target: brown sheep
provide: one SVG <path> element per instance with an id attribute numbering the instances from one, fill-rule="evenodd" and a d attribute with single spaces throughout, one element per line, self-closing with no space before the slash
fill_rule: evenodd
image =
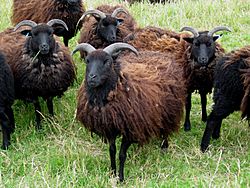
<path id="1" fill-rule="evenodd" d="M 132 40 L 128 40 L 128 43 L 134 46 L 135 48 L 145 50 L 159 51 L 163 52 L 174 59 L 185 67 L 185 76 L 187 80 L 187 84 L 188 92 L 186 104 L 186 116 L 184 126 L 185 132 L 191 129 L 190 119 L 191 101 L 191 96 L 194 91 L 199 91 L 201 97 L 202 111 L 202 120 L 206 121 L 207 116 L 206 111 L 206 97 L 207 93 L 211 93 L 213 85 L 213 79 L 214 69 L 218 59 L 224 55 L 224 50 L 216 41 L 220 36 L 213 36 L 214 33 L 221 30 L 225 30 L 230 31 L 229 28 L 220 26 L 221 27 L 217 27 L 210 31 L 198 32 L 197 30 L 190 27 L 185 27 L 181 30 L 186 30 L 193 33 L 194 37 L 186 34 L 176 35 L 172 32 L 167 32 L 162 35 L 157 34 L 160 32 L 149 29 L 145 29 L 141 30 L 137 33 L 133 34 Z"/>
<path id="2" fill-rule="evenodd" d="M 112 5 L 101 5 L 95 10 L 90 10 L 85 12 L 81 19 L 85 19 L 80 35 L 80 39 L 79 39 L 78 43 L 88 43 L 97 48 L 103 48 L 115 42 L 122 42 L 126 36 L 135 30 L 137 24 L 134 19 L 122 5 L 110 6 Z M 94 17 L 84 18 L 89 14 L 93 15 Z M 81 57 L 84 58 L 84 53 L 81 52 Z"/>
<path id="3" fill-rule="evenodd" d="M 78 27 L 76 27 L 78 21 L 84 12 L 85 10 L 82 0 L 13 0 L 13 9 L 12 22 L 14 25 L 24 20 L 31 20 L 37 23 L 45 23 L 52 19 L 60 19 L 64 21 L 68 27 L 68 31 L 59 25 L 57 25 L 58 32 L 58 36 L 63 36 L 65 46 L 68 46 L 68 42 L 71 38 L 75 36 L 76 33 L 81 27 L 82 22 L 78 24 Z"/>
<path id="4" fill-rule="evenodd" d="M 50 114 L 54 115 L 53 106 L 53 98 L 57 96 L 60 97 L 74 81 L 76 77 L 75 72 L 75 66 L 70 55 L 69 49 L 62 44 L 59 39 L 54 37 L 55 32 L 52 26 L 55 24 L 62 24 L 67 29 L 66 25 L 62 20 L 54 19 L 45 24 L 36 24 L 35 22 L 26 20 L 19 23 L 14 30 L 22 26 L 26 27 L 21 29 L 21 31 L 14 32 L 13 29 L 9 29 L 1 33 L 0 34 L 0 48 L 6 55 L 6 61 L 10 66 L 14 75 L 15 85 L 15 98 L 34 103 L 35 109 L 37 128 L 40 129 L 41 109 L 38 98 L 41 97 L 46 100 L 48 109 Z"/>
<path id="5" fill-rule="evenodd" d="M 112 171 L 116 174 L 116 164 L 115 160 L 116 150 L 115 141 L 118 136 L 122 136 L 122 140 L 119 157 L 120 161 L 119 176 L 120 181 L 124 181 L 124 166 L 127 150 L 132 143 L 138 143 L 140 146 L 146 143 L 153 137 L 161 137 L 164 139 L 161 148 L 165 150 L 168 146 L 168 136 L 172 133 L 178 131 L 183 111 L 186 91 L 184 85 L 183 70 L 183 66 L 174 62 L 162 53 L 149 51 L 141 52 L 136 56 L 131 53 L 127 53 L 114 59 L 112 57 L 118 50 L 129 49 L 136 53 L 138 52 L 132 46 L 125 43 L 115 43 L 102 50 L 97 50 L 92 46 L 85 43 L 77 46 L 73 53 L 79 50 L 84 50 L 88 54 L 85 60 L 86 64 L 86 70 L 85 79 L 78 93 L 77 112 L 77 119 L 89 130 L 95 133 L 109 142 L 110 149 L 111 167 Z"/>

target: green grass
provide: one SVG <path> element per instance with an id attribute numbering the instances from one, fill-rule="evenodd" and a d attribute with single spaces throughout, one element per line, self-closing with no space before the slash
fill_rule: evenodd
<path id="1" fill-rule="evenodd" d="M 35 123 L 34 110 L 32 105 L 17 101 L 13 107 L 17 125 L 16 130 L 12 137 L 12 145 L 8 151 L 0 151 L 0 187 L 10 188 L 15 187 L 245 187 L 250 187 L 250 158 L 249 141 L 250 135 L 248 123 L 240 119 L 240 113 L 236 112 L 223 121 L 221 139 L 213 141 L 209 151 L 205 155 L 201 153 L 199 147 L 205 124 L 201 122 L 200 103 L 198 95 L 194 95 L 192 99 L 193 106 L 191 114 L 192 126 L 191 132 L 185 133 L 182 127 L 179 133 L 174 135 L 170 138 L 170 145 L 167 153 L 162 153 L 159 148 L 160 140 L 152 140 L 149 144 L 142 147 L 134 145 L 129 149 L 128 156 L 125 166 L 125 182 L 121 184 L 117 183 L 117 178 L 110 178 L 110 164 L 108 150 L 108 146 L 102 142 L 100 138 L 94 135 L 93 137 L 74 118 L 76 103 L 76 94 L 84 75 L 84 65 L 78 56 L 74 57 L 78 70 L 78 81 L 65 94 L 61 99 L 55 99 L 55 117 L 51 119 L 47 116 L 48 112 L 43 102 L 42 111 L 45 117 L 43 124 L 44 129 L 40 132 L 36 132 L 34 127 Z M 250 43 L 250 0 L 177 0 L 176 3 L 151 5 L 147 3 L 136 3 L 131 6 L 125 5 L 134 16 L 140 26 L 153 25 L 171 29 L 177 31 L 185 25 L 192 26 L 198 29 L 211 29 L 216 26 L 221 25 L 229 26 L 233 31 L 225 34 L 219 41 L 227 51 L 239 48 Z M 10 26 L 11 0 L 0 0 L 0 31 Z M 120 3 L 109 0 L 97 1 L 86 0 L 86 8 L 95 7 L 103 3 Z M 77 42 L 79 35 L 69 43 L 71 51 Z M 208 101 L 208 113 L 212 107 L 211 94 Z"/>

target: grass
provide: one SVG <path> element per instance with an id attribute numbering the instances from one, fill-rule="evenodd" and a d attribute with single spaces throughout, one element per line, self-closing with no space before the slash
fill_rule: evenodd
<path id="1" fill-rule="evenodd" d="M 192 99 L 193 108 L 191 114 L 192 128 L 191 132 L 184 132 L 182 127 L 179 133 L 171 137 L 168 152 L 162 153 L 159 148 L 160 140 L 153 140 L 147 145 L 140 147 L 133 145 L 129 150 L 125 168 L 125 183 L 117 183 L 117 178 L 110 178 L 110 165 L 108 147 L 96 136 L 91 137 L 90 133 L 83 128 L 74 118 L 76 103 L 76 94 L 84 75 L 84 64 L 80 62 L 80 58 L 76 55 L 75 59 L 78 69 L 78 81 L 65 94 L 61 99 L 55 99 L 55 117 L 49 119 L 47 110 L 43 102 L 42 111 L 45 117 L 42 131 L 36 132 L 34 127 L 35 121 L 33 105 L 26 104 L 21 101 L 16 101 L 13 107 L 17 125 L 16 130 L 12 137 L 12 145 L 8 151 L 0 151 L 0 188 L 25 187 L 244 187 L 250 187 L 250 158 L 249 141 L 250 135 L 248 123 L 240 119 L 240 113 L 236 112 L 223 121 L 221 139 L 213 141 L 209 151 L 205 155 L 201 153 L 199 147 L 205 124 L 201 122 L 200 103 L 198 95 L 194 95 Z M 140 26 L 153 25 L 171 29 L 177 31 L 183 26 L 188 25 L 201 29 L 211 29 L 216 26 L 221 25 L 229 26 L 234 32 L 226 33 L 219 41 L 228 51 L 242 47 L 250 43 L 250 0 L 176 0 L 176 2 L 164 5 L 160 4 L 136 3 L 129 7 L 126 3 L 122 2 L 134 16 Z M 8 0 L 0 0 L 0 31 L 10 26 L 11 5 L 12 1 Z M 95 1 L 85 0 L 86 8 L 92 8 L 103 3 L 115 4 L 120 2 L 111 0 Z M 70 41 L 70 49 L 72 50 L 77 42 L 79 35 Z M 208 100 L 208 113 L 212 107 L 211 94 Z"/>

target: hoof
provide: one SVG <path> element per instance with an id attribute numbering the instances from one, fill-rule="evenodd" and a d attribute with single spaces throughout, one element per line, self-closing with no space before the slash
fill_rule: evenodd
<path id="1" fill-rule="evenodd" d="M 184 131 L 186 131 L 186 132 L 191 130 L 191 125 L 189 124 L 184 124 Z"/>

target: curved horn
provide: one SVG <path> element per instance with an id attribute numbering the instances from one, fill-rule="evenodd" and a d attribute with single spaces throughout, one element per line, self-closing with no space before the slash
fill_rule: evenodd
<path id="1" fill-rule="evenodd" d="M 110 55 L 113 56 L 111 55 L 119 50 L 128 49 L 135 53 L 137 55 L 138 55 L 138 51 L 132 46 L 126 43 L 125 43 L 117 42 L 119 43 L 114 43 L 103 49 L 103 51 L 104 51 Z"/>
<path id="2" fill-rule="evenodd" d="M 72 52 L 71 55 L 72 57 L 77 51 L 82 50 L 86 52 L 88 53 L 86 54 L 88 54 L 96 50 L 93 46 L 87 43 L 80 43 L 82 44 L 78 44 Z"/>
<path id="3" fill-rule="evenodd" d="M 101 20 L 102 19 L 106 18 L 106 14 L 101 11 L 96 9 L 97 10 L 89 10 L 84 13 L 81 17 L 78 22 L 84 19 L 84 17 L 88 15 L 89 14 L 94 14 L 100 16 Z"/>
<path id="4" fill-rule="evenodd" d="M 217 27 L 216 27 L 210 31 L 209 31 L 207 35 L 209 36 L 213 36 L 213 34 L 219 31 L 225 30 L 231 32 L 231 29 L 225 26 L 219 26 Z"/>
<path id="5" fill-rule="evenodd" d="M 198 31 L 194 28 L 192 27 L 187 26 L 180 29 L 182 30 L 179 31 L 183 32 L 181 31 L 189 31 L 193 33 L 194 37 L 198 37 L 199 35 Z"/>
<path id="6" fill-rule="evenodd" d="M 59 19 L 53 19 L 49 21 L 48 20 L 47 25 L 51 26 L 55 24 L 60 24 L 64 26 L 67 31 L 68 31 L 68 28 L 65 22 Z"/>
<path id="7" fill-rule="evenodd" d="M 116 8 L 111 15 L 111 17 L 116 17 L 117 14 L 121 12 L 126 13 L 124 14 L 128 14 L 124 9 L 120 7 L 121 8 Z"/>
<path id="8" fill-rule="evenodd" d="M 20 22 L 14 27 L 14 31 L 16 31 L 19 27 L 24 26 L 29 26 L 33 28 L 33 27 L 37 26 L 37 23 L 31 20 L 24 20 Z"/>

